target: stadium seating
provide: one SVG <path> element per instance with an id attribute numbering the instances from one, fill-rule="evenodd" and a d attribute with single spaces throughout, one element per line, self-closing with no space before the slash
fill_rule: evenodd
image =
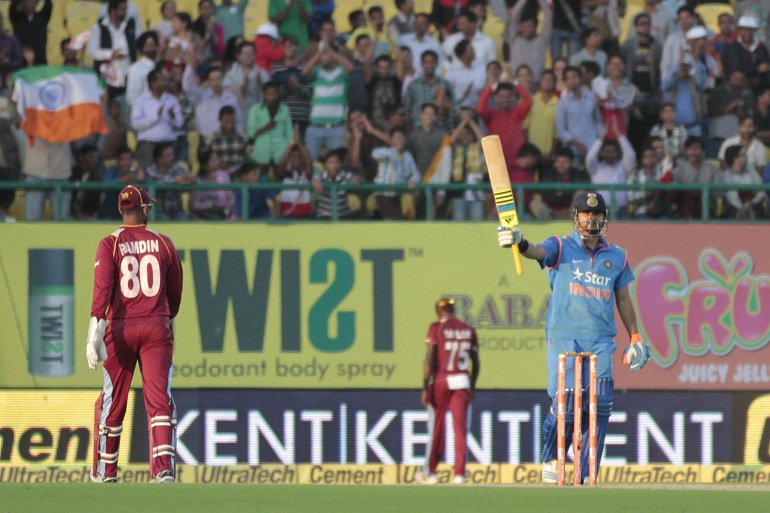
<path id="1" fill-rule="evenodd" d="M 250 1 L 244 13 L 244 33 L 247 37 L 251 37 L 254 31 L 263 23 L 268 22 L 268 2 L 260 2 Z"/>
<path id="2" fill-rule="evenodd" d="M 705 3 L 698 5 L 695 9 L 696 13 L 700 15 L 705 25 L 710 29 L 717 33 L 719 32 L 718 22 L 718 18 L 722 13 L 734 14 L 734 10 L 731 5 L 722 3 Z"/>
<path id="3" fill-rule="evenodd" d="M 628 34 L 630 28 L 636 15 L 643 11 L 643 4 L 629 3 L 626 8 L 624 17 L 621 20 L 621 34 L 619 38 L 619 43 L 622 44 L 626 41 Z"/>
<path id="4" fill-rule="evenodd" d="M 99 5 L 96 1 L 73 1 L 67 2 L 65 9 L 65 21 L 67 30 L 71 34 L 76 35 L 91 29 L 93 25 L 97 20 L 97 10 Z"/>
<path id="5" fill-rule="evenodd" d="M 60 48 L 60 44 L 62 40 L 70 36 L 69 32 L 63 25 L 59 24 L 50 23 L 48 27 L 47 56 L 48 63 L 52 65 L 61 65 L 63 62 L 63 57 Z"/>

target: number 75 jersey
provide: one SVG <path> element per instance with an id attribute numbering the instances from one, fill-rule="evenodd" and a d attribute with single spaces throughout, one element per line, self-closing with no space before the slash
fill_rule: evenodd
<path id="1" fill-rule="evenodd" d="M 433 323 L 429 327 L 426 343 L 436 345 L 437 360 L 435 381 L 445 379 L 447 375 L 468 374 L 471 352 L 478 352 L 477 336 L 475 330 L 467 324 L 454 317 L 449 317 Z"/>
<path id="2" fill-rule="evenodd" d="M 171 239 L 143 225 L 135 226 L 124 226 L 99 242 L 94 267 L 94 288 L 91 311 L 91 315 L 100 319 L 106 318 L 114 322 L 126 319 L 142 319 L 151 324 L 166 324 L 178 314 L 181 298 L 183 277 L 179 257 Z"/>

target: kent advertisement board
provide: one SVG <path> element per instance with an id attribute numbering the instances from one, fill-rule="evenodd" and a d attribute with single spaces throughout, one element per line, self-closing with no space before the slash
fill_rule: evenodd
<path id="1" fill-rule="evenodd" d="M 547 277 L 536 262 L 525 260 L 525 275 L 516 275 L 510 252 L 497 247 L 494 223 L 383 223 L 285 224 L 158 224 L 155 228 L 172 237 L 182 257 L 185 285 L 180 313 L 174 324 L 175 340 L 173 384 L 175 388 L 378 389 L 419 387 L 425 334 L 435 315 L 432 305 L 443 295 L 455 297 L 458 316 L 478 329 L 482 367 L 479 389 L 534 390 L 546 387 L 544 319 L 550 296 Z M 765 390 L 770 384 L 770 231 L 769 225 L 642 223 L 610 223 L 609 240 L 625 248 L 638 279 L 631 285 L 643 337 L 652 347 L 652 359 L 642 372 L 632 373 L 620 366 L 620 351 L 616 355 L 616 389 Z M 112 230 L 103 224 L 21 224 L 0 225 L 0 347 L 0 388 L 84 388 L 101 386 L 101 375 L 89 372 L 83 355 L 92 295 L 94 255 L 98 241 Z M 523 225 L 528 240 L 536 241 L 572 231 L 569 223 Z M 618 318 L 618 346 L 622 348 L 629 340 Z M 588 294 L 596 286 L 585 282 L 573 290 Z M 587 274 L 576 274 L 575 281 L 585 281 Z"/>
<path id="2" fill-rule="evenodd" d="M 419 405 L 419 390 L 207 390 L 176 390 L 177 424 L 177 463 L 221 467 L 306 464 L 383 465 L 417 466 L 423 464 L 428 438 L 426 410 Z M 625 467 L 629 465 L 739 464 L 770 465 L 770 394 L 749 392 L 628 392 L 615 394 L 602 463 L 602 467 Z M 93 404 L 99 391 L 0 391 L 0 405 L 4 414 L 0 420 L 0 466 L 47 466 L 91 465 L 93 442 Z M 472 406 L 467 461 L 484 465 L 502 464 L 515 466 L 540 462 L 542 425 L 549 403 L 543 391 L 479 391 Z M 119 458 L 120 465 L 148 463 L 147 423 L 141 391 L 136 391 L 129 399 Z M 452 463 L 454 456 L 450 421 L 446 460 Z"/>

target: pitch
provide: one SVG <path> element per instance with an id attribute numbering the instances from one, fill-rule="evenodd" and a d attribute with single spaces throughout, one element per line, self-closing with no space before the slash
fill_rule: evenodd
<path id="1" fill-rule="evenodd" d="M 189 484 L 157 485 L 27 484 L 5 483 L 0 485 L 0 513 L 82 513 L 92 511 L 108 511 L 112 513 L 160 512 L 209 513 L 215 512 L 228 513 L 302 513 L 307 512 L 332 513 L 424 512 L 535 513 L 639 513 L 656 512 L 679 513 L 760 513 L 767 511 L 768 486 L 722 485 L 607 485 L 594 488 L 555 487 L 542 485 L 522 486 L 421 486 L 417 485 L 371 486 L 256 485 L 197 485 Z"/>

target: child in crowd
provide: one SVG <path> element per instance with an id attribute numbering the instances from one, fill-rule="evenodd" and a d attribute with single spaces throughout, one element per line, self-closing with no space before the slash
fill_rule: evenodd
<path id="1" fill-rule="evenodd" d="M 407 184 L 411 188 L 421 181 L 421 176 L 411 153 L 405 149 L 407 140 L 404 128 L 392 128 L 390 132 L 391 146 L 376 148 L 372 151 L 372 156 L 378 163 L 378 171 L 373 183 L 390 185 L 401 184 Z M 384 219 L 403 219 L 401 204 L 402 192 L 392 191 L 376 191 L 375 198 L 380 215 Z"/>
<path id="2" fill-rule="evenodd" d="M 667 207 L 666 192 L 657 190 L 628 190 L 628 211 L 630 216 L 637 219 L 652 218 L 658 218 L 666 215 Z M 640 163 L 628 177 L 628 184 L 633 185 L 637 184 L 642 185 L 656 183 L 664 183 L 673 181 L 670 173 L 664 174 L 662 168 L 656 163 L 655 150 L 648 146 L 641 150 Z"/>
<path id="3" fill-rule="evenodd" d="M 213 190 L 205 189 L 192 192 L 190 198 L 190 213 L 192 218 L 204 220 L 222 220 L 231 219 L 235 211 L 235 196 L 232 190 Z M 221 169 L 221 162 L 215 153 L 209 150 L 205 150 L 198 155 L 200 170 L 198 174 L 199 183 L 212 183 L 221 184 L 230 183 L 229 173 Z"/>
<path id="4" fill-rule="evenodd" d="M 323 170 L 320 174 L 313 177 L 314 181 L 323 188 L 317 186 L 316 190 L 321 189 L 316 198 L 316 217 L 320 219 L 331 219 L 335 203 L 339 219 L 349 219 L 355 216 L 348 202 L 349 190 L 339 187 L 334 194 L 328 184 L 349 184 L 360 185 L 361 177 L 342 169 L 343 163 L 347 150 L 343 148 L 339 148 L 326 153 L 322 158 Z"/>
<path id="5" fill-rule="evenodd" d="M 650 132 L 650 136 L 659 137 L 662 139 L 665 151 L 665 155 L 671 160 L 671 167 L 675 167 L 684 156 L 684 143 L 688 136 L 686 127 L 676 123 L 676 108 L 673 103 L 667 102 L 662 105 L 660 113 L 660 123 L 655 125 Z"/>
<path id="6" fill-rule="evenodd" d="M 235 209 L 237 218 L 250 220 L 254 219 L 259 220 L 267 220 L 273 217 L 276 207 L 276 193 L 274 190 L 258 189 L 250 189 L 248 195 L 248 208 L 245 217 L 242 212 L 242 199 L 239 192 L 236 198 L 236 202 Z M 252 161 L 246 160 L 239 168 L 236 173 L 238 181 L 242 183 L 257 184 L 271 183 L 269 179 L 263 175 L 264 167 Z"/>
<path id="7" fill-rule="evenodd" d="M 726 207 L 723 217 L 731 219 L 754 219 L 766 217 L 767 197 L 765 191 L 730 190 L 725 193 Z M 739 145 L 733 145 L 726 148 L 724 152 L 724 160 L 727 168 L 723 176 L 725 184 L 740 185 L 761 184 L 761 179 L 757 173 L 747 165 L 747 159 L 745 149 Z"/>
<path id="8" fill-rule="evenodd" d="M 450 175 L 448 179 L 449 183 L 458 184 L 478 184 L 483 182 L 486 168 L 480 142 L 484 135 L 473 117 L 473 111 L 465 109 L 461 111 L 461 120 L 451 136 L 452 145 L 452 157 Z M 451 209 L 452 220 L 457 221 L 471 220 L 479 221 L 484 219 L 484 198 L 483 191 L 475 190 L 455 190 L 447 192 L 439 191 L 436 200 L 437 206 L 441 206 L 448 198 Z"/>
<path id="9" fill-rule="evenodd" d="M 596 140 L 586 155 L 586 168 L 593 184 L 625 184 L 629 173 L 633 170 L 636 159 L 636 153 L 625 135 L 620 135 L 617 140 L 609 139 L 601 137 Z M 605 201 L 609 208 L 614 204 L 620 218 L 626 217 L 628 201 L 628 196 L 626 190 L 619 190 L 614 193 L 614 200 L 611 200 L 610 193 L 605 190 L 600 192 L 604 197 Z M 620 132 L 617 128 L 617 121 L 613 119 L 615 134 Z M 609 127 L 605 126 L 604 132 L 607 133 Z"/>

